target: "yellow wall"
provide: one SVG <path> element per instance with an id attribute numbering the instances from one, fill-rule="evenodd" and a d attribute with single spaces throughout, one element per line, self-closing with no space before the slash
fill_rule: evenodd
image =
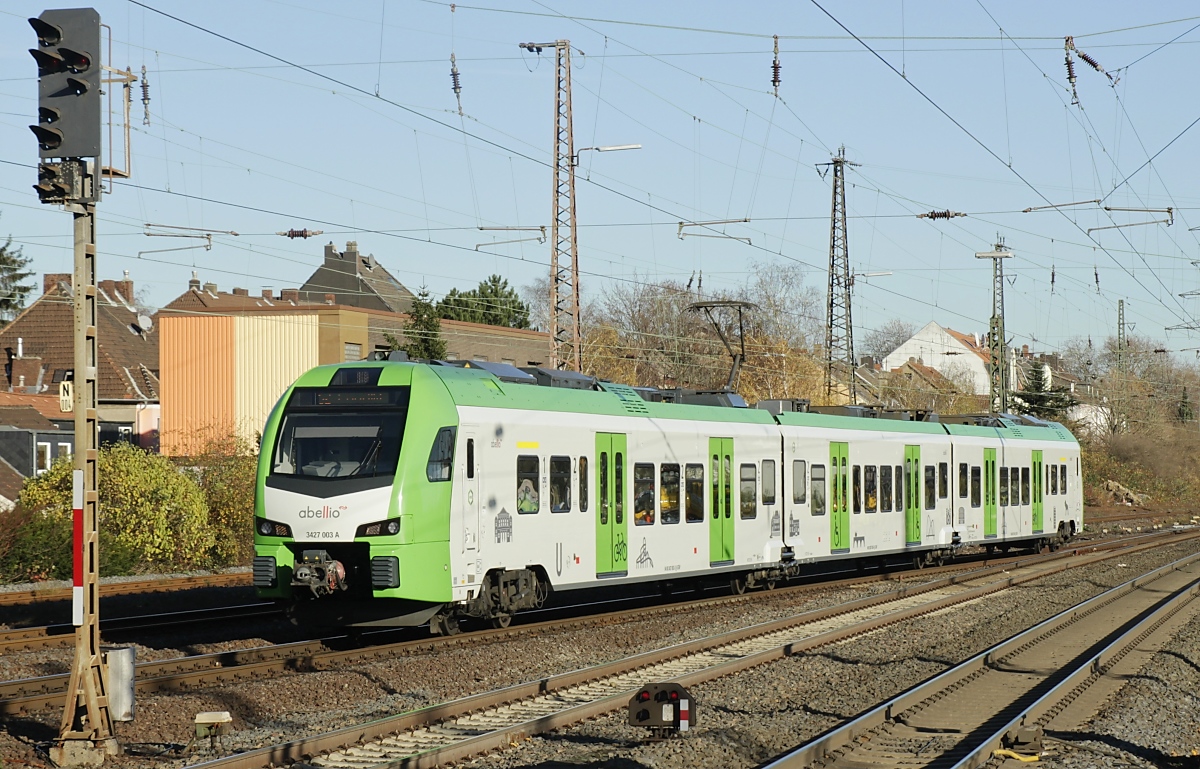
<path id="1" fill-rule="evenodd" d="M 289 315 L 277 316 L 238 316 L 234 320 L 235 373 L 233 377 L 234 422 L 238 435 L 247 440 L 254 441 L 278 399 L 301 374 L 318 364 L 318 315 Z"/>
<path id="2" fill-rule="evenodd" d="M 339 308 L 319 309 L 320 323 L 320 365 L 345 362 L 345 343 L 360 344 L 362 356 L 368 356 L 373 349 L 368 343 L 368 316 L 366 312 Z"/>
<path id="3" fill-rule="evenodd" d="M 160 387 L 161 421 L 160 450 L 167 455 L 183 455 L 203 451 L 207 442 L 230 434 L 234 424 L 234 318 L 222 316 L 161 316 L 160 321 Z"/>

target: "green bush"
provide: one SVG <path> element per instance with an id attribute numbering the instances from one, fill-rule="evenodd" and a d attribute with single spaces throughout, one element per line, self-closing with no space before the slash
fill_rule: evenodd
<path id="1" fill-rule="evenodd" d="M 257 476 L 257 451 L 244 439 L 235 438 L 223 440 L 209 440 L 202 454 L 192 457 L 188 471 L 203 493 L 208 511 L 208 522 L 214 537 L 212 556 L 215 564 L 224 566 L 249 564 L 253 556 L 253 527 L 255 492 Z"/>
<path id="2" fill-rule="evenodd" d="M 209 526 L 204 497 L 196 482 L 164 457 L 146 452 L 127 443 L 118 443 L 100 450 L 99 463 L 100 568 L 103 575 L 201 567 L 211 565 L 214 536 Z M 64 578 L 71 574 L 71 504 L 72 464 L 58 461 L 43 475 L 26 480 L 18 507 L 3 517 L 17 525 L 6 552 L 0 554 L 0 573 L 5 579 Z"/>

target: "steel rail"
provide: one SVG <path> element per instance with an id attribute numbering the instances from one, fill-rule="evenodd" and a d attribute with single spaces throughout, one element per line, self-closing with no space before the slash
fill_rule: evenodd
<path id="1" fill-rule="evenodd" d="M 1036 579 L 1158 544 L 1144 543 L 1115 552 L 1096 553 L 1037 570 L 1023 576 L 1011 576 L 986 585 L 803 638 L 777 638 L 805 625 L 987 577 L 982 573 L 943 578 L 930 583 L 766 623 L 730 633 L 640 654 L 620 661 L 558 675 L 315 736 L 199 764 L 193 769 L 255 769 L 298 761 L 314 762 L 314 756 L 371 744 L 358 752 L 378 756 L 379 760 L 354 755 L 341 763 L 330 761 L 329 766 L 379 766 L 394 769 L 435 766 L 504 747 L 530 735 L 551 731 L 622 708 L 639 685 L 652 678 L 693 685 L 942 609 Z M 433 736 L 452 734 L 462 737 L 450 745 L 412 750 L 409 745 L 422 740 L 410 735 L 424 728 Z M 687 659 L 708 654 L 712 662 L 687 670 Z M 386 750 L 396 746 L 411 753 L 400 758 L 382 758 Z M 734 644 L 746 644 L 749 648 L 730 659 Z M 392 736 L 409 732 L 404 739 Z M 993 569 L 1013 568 L 1011 564 Z"/>
<path id="2" fill-rule="evenodd" d="M 248 571 L 206 575 L 192 575 L 188 576 L 101 583 L 99 588 L 101 597 L 134 594 L 168 592 L 209 587 L 251 586 L 251 575 Z M 19 591 L 0 592 L 0 606 L 22 605 L 56 601 L 70 601 L 73 590 L 69 587 L 42 587 Z"/>
<path id="3" fill-rule="evenodd" d="M 941 673 L 878 705 L 852 720 L 826 731 L 792 751 L 764 765 L 759 769 L 799 769 L 827 761 L 906 712 L 956 686 L 965 679 L 978 675 L 995 665 L 1000 659 L 1034 644 L 1084 616 L 1127 595 L 1142 586 L 1200 560 L 1200 553 L 1195 553 L 1141 575 L 1063 611 Z M 1198 583 L 1194 580 L 1184 589 L 1188 595 L 1194 594 Z M 1091 671 L 1090 661 L 1083 666 L 1085 671 Z M 1011 724 L 1001 734 L 1008 734 Z"/>

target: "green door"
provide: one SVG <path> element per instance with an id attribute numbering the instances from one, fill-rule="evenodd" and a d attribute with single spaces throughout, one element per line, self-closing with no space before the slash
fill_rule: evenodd
<path id="1" fill-rule="evenodd" d="M 709 438 L 711 485 L 710 512 L 710 565 L 714 566 L 725 565 L 734 563 L 734 529 L 732 485 L 733 464 L 732 462 L 733 442 L 732 438 Z"/>
<path id="2" fill-rule="evenodd" d="M 850 543 L 848 479 L 850 470 L 848 463 L 848 444 L 843 442 L 830 442 L 831 489 L 830 500 L 830 547 L 833 554 L 850 552 Z"/>
<path id="3" fill-rule="evenodd" d="M 910 446 L 905 446 L 905 473 L 906 477 L 905 512 L 906 545 L 912 546 L 921 545 L 921 519 L 922 479 L 920 446 Z"/>
<path id="4" fill-rule="evenodd" d="M 997 471 L 996 448 L 984 449 L 984 538 L 997 538 Z"/>
<path id="5" fill-rule="evenodd" d="M 598 503 L 595 507 L 597 576 L 618 576 L 627 574 L 628 538 L 625 510 L 627 462 L 626 451 L 626 436 L 622 434 L 596 433 L 596 484 Z"/>
<path id="6" fill-rule="evenodd" d="M 1044 529 L 1043 508 L 1043 454 L 1041 450 L 1033 450 L 1032 455 L 1032 475 L 1031 480 L 1032 486 L 1031 490 L 1032 496 L 1033 533 L 1042 533 Z"/>

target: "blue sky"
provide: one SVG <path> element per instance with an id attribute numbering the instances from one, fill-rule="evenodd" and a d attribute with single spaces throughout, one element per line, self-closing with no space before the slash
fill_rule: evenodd
<path id="1" fill-rule="evenodd" d="M 193 269 L 206 281 L 258 291 L 297 286 L 320 264 L 323 243 L 355 240 L 410 288 L 426 284 L 435 295 L 472 286 L 494 271 L 523 286 L 548 273 L 548 244 L 486 244 L 520 236 L 478 228 L 549 225 L 554 53 L 525 54 L 517 43 L 569 39 L 573 46 L 575 147 L 641 143 L 641 151 L 581 154 L 578 188 L 581 285 L 593 297 L 611 280 L 682 280 L 701 270 L 709 293 L 742 284 L 751 263 L 801 264 L 810 284 L 825 292 L 831 188 L 815 168 L 842 144 L 857 166 L 846 175 L 853 270 L 894 274 L 857 281 L 853 305 L 857 334 L 896 317 L 921 325 L 932 320 L 962 331 L 986 331 L 991 302 L 990 263 L 974 259 L 1002 234 L 1016 258 L 1008 261 L 1007 326 L 1016 343 L 1051 352 L 1072 337 L 1114 334 L 1117 301 L 1125 298 L 1128 323 L 1190 359 L 1198 333 L 1164 329 L 1198 322 L 1200 303 L 1177 295 L 1200 287 L 1199 197 L 1195 190 L 1200 111 L 1195 70 L 1200 19 L 1192 3 L 1062 2 L 667 3 L 493 2 L 384 2 L 115 0 L 95 4 L 112 33 L 113 65 L 147 71 L 150 85 L 149 126 L 136 89 L 132 114 L 132 176 L 99 205 L 100 277 L 130 275 L 155 306 L 181 294 Z M 0 13 L 0 235 L 12 234 L 39 272 L 70 271 L 70 217 L 35 200 L 37 147 L 27 127 L 36 112 L 35 36 L 25 20 L 48 6 L 11 0 Z M 146 223 L 213 230 L 212 249 L 170 250 L 204 242 L 145 236 Z M 1105 211 L 1096 203 L 1024 213 L 1026 208 L 1098 199 L 1111 208 L 1174 209 L 1172 222 L 1090 232 L 1090 228 L 1167 218 L 1153 211 Z M 1075 59 L 1077 107 L 1063 67 L 1065 35 L 1118 81 Z M 678 221 L 751 220 L 706 230 L 730 238 L 678 238 Z M 770 83 L 773 35 L 779 35 L 782 81 L 777 99 Z M 288 240 L 273 233 L 303 227 L 325 231 L 313 240 Z M 462 76 L 461 117 L 450 84 L 451 53 Z M 945 208 L 969 216 L 933 222 L 915 215 Z"/>

